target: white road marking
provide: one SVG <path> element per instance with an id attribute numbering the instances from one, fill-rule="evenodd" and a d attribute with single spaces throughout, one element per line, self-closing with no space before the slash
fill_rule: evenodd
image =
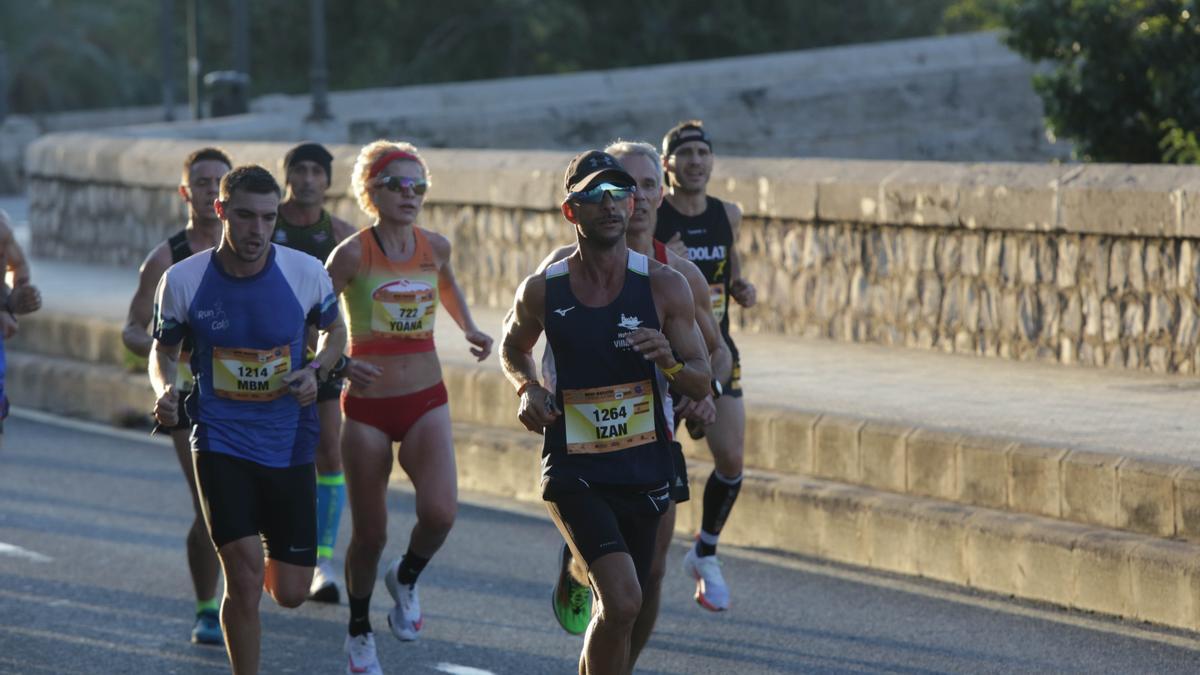
<path id="1" fill-rule="evenodd" d="M 441 672 L 447 673 L 451 675 L 494 675 L 491 671 L 443 662 L 436 665 L 435 669 Z"/>
<path id="2" fill-rule="evenodd" d="M 0 556 L 7 556 L 21 558 L 34 562 L 41 563 L 53 562 L 52 558 L 16 545 L 0 542 Z"/>

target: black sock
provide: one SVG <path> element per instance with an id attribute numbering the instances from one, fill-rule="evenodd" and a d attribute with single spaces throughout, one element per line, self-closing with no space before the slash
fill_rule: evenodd
<path id="1" fill-rule="evenodd" d="M 413 553 L 410 547 L 403 557 L 397 571 L 397 581 L 401 584 L 410 586 L 415 584 L 420 574 L 428 563 L 430 559 L 419 556 Z"/>
<path id="2" fill-rule="evenodd" d="M 369 610 L 371 595 L 369 594 L 364 598 L 357 598 L 347 593 L 348 597 L 350 610 L 350 618 L 348 628 L 349 636 L 359 636 L 373 631 L 369 619 Z"/>
<path id="3" fill-rule="evenodd" d="M 714 469 L 709 477 L 704 490 L 701 529 L 701 536 L 696 545 L 697 554 L 701 556 L 715 555 L 717 539 L 736 500 L 742 483 L 742 474 L 730 479 L 722 476 Z"/>

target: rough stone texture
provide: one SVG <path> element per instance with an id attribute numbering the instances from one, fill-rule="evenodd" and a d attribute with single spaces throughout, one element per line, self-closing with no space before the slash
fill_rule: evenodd
<path id="1" fill-rule="evenodd" d="M 738 245 L 744 275 L 758 287 L 759 306 L 730 312 L 735 329 L 879 343 L 1022 360 L 1186 373 L 1200 371 L 1200 259 L 1190 238 L 1200 236 L 1200 217 L 1190 224 L 1188 195 L 1200 193 L 1200 167 L 967 165 L 930 162 L 720 158 L 711 186 L 714 194 L 740 202 L 745 212 Z M 202 141 L 127 138 L 96 134 L 57 134 L 33 143 L 27 157 L 34 252 L 38 255 L 134 266 L 148 248 L 181 226 L 184 211 L 175 191 L 181 158 Z M 570 240 L 573 232 L 558 213 L 559 183 L 567 153 L 428 150 L 433 183 L 420 222 L 452 239 L 456 272 L 471 304 L 507 308 L 517 285 L 551 249 Z M 335 166 L 329 209 L 354 224 L 369 224 L 347 192 L 356 147 L 334 144 Z M 286 143 L 225 143 L 238 162 L 254 161 L 276 170 Z"/>
<path id="2" fill-rule="evenodd" d="M 1008 454 L 1014 443 L 1007 441 L 982 437 L 965 439 L 959 444 L 956 467 L 957 473 L 958 501 L 987 507 L 1003 509 L 1008 506 Z"/>

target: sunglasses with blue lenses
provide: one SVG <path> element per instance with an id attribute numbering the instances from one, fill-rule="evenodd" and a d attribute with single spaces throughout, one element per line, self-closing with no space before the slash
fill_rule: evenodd
<path id="1" fill-rule="evenodd" d="M 384 176 L 377 180 L 376 185 L 387 189 L 393 192 L 400 192 L 404 189 L 408 189 L 417 195 L 424 195 L 428 188 L 428 182 L 423 179 L 416 179 L 408 177 L 395 175 Z"/>
<path id="2" fill-rule="evenodd" d="M 604 181 L 585 191 L 573 192 L 568 195 L 568 200 L 582 203 L 597 204 L 601 202 L 606 194 L 614 201 L 622 201 L 632 196 L 636 191 L 636 187 L 631 185 L 615 185 Z"/>

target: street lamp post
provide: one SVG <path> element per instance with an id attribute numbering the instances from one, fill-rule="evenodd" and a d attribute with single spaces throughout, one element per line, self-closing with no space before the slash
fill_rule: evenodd
<path id="1" fill-rule="evenodd" d="M 328 91 L 325 43 L 325 13 L 323 0 L 310 0 L 310 14 L 312 45 L 312 64 L 310 76 L 310 83 L 312 94 L 312 107 L 308 120 L 313 121 L 322 121 L 331 119 L 328 102 Z"/>
<path id="2" fill-rule="evenodd" d="M 160 55 L 162 62 L 162 98 L 164 110 L 164 121 L 174 121 L 175 96 L 173 31 L 174 23 L 174 0 L 160 0 Z"/>
<path id="3" fill-rule="evenodd" d="M 199 0 L 188 0 L 187 5 L 189 100 L 194 120 L 203 118 L 201 87 L 202 62 L 201 57 L 201 26 Z"/>

